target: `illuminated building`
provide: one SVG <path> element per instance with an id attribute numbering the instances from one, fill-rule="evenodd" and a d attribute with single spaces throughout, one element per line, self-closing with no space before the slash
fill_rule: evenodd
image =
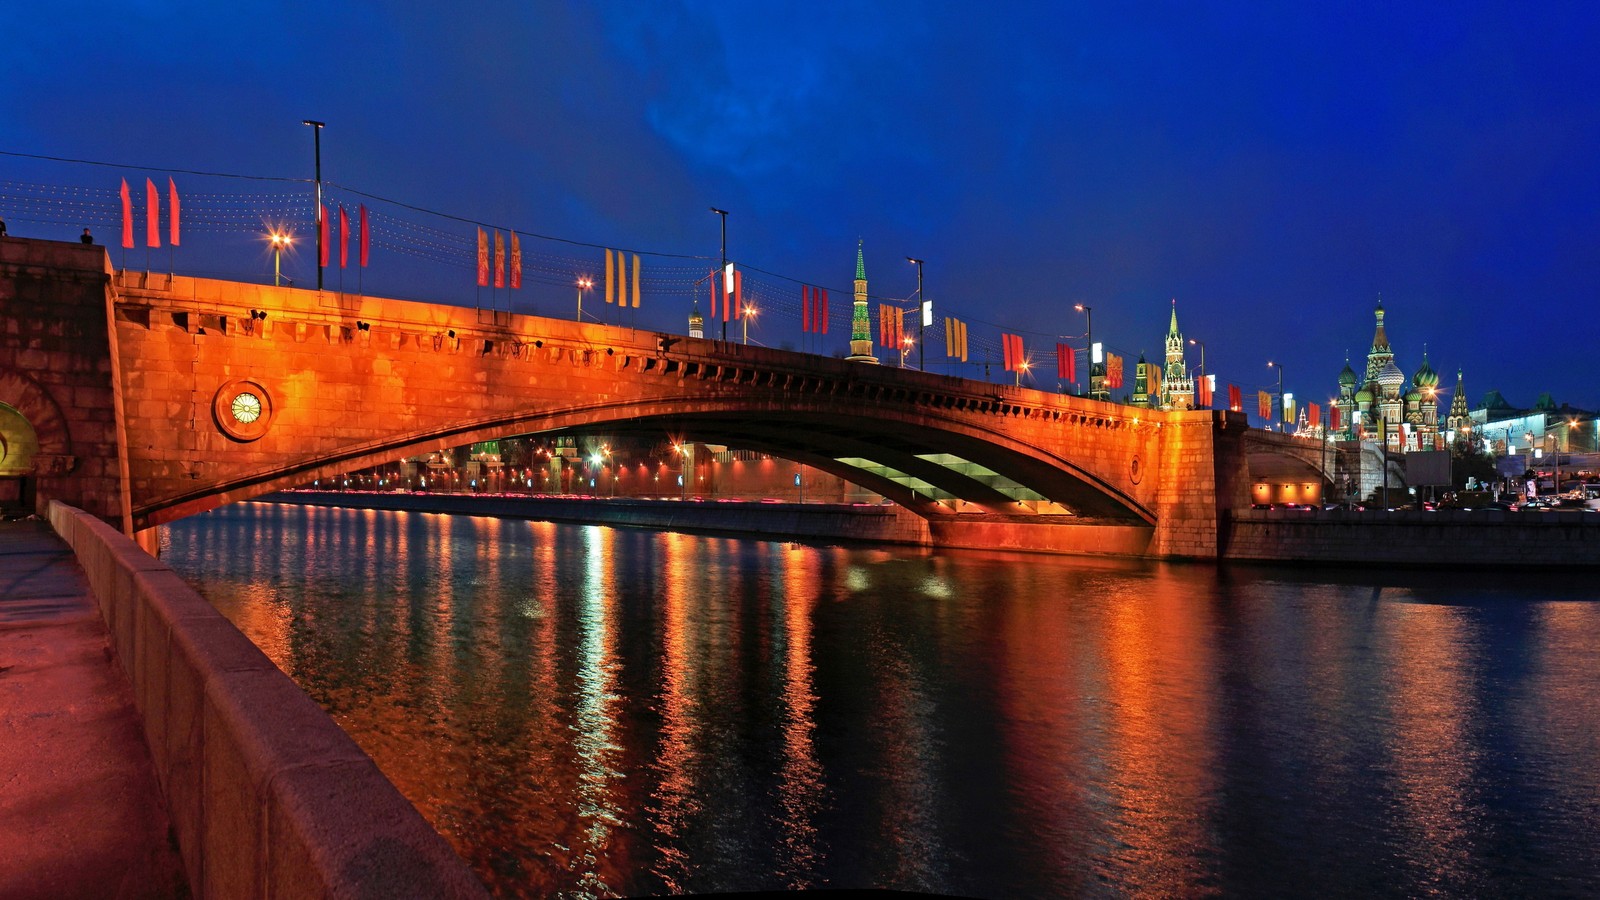
<path id="1" fill-rule="evenodd" d="M 1409 382 L 1397 364 L 1385 330 L 1385 312 L 1380 299 L 1375 311 L 1376 326 L 1364 377 L 1358 378 L 1348 361 L 1339 376 L 1339 395 L 1334 405 L 1340 409 L 1340 429 L 1334 433 L 1336 439 L 1379 443 L 1391 452 L 1440 449 L 1437 390 L 1439 376 L 1428 363 L 1426 352 L 1421 366 Z"/>

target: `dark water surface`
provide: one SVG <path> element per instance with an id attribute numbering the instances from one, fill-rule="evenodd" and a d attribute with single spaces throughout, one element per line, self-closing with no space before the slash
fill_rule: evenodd
<path id="1" fill-rule="evenodd" d="M 1600 590 L 1594 577 L 1249 569 L 1001 555 L 840 548 L 492 519 L 243 503 L 174 524 L 163 554 L 343 726 L 497 892 L 512 897 L 874 886 L 995 897 L 1140 894 L 1545 896 L 1600 895 Z"/>

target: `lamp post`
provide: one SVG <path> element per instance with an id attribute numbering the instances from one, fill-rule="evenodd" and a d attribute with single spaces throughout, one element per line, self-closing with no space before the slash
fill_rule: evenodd
<path id="1" fill-rule="evenodd" d="M 292 238 L 288 233 L 280 231 L 273 231 L 269 233 L 269 238 L 274 254 L 275 263 L 274 268 L 274 287 L 281 286 L 281 257 L 284 249 L 292 243 Z"/>
<path id="2" fill-rule="evenodd" d="M 709 210 L 721 218 L 721 264 L 718 277 L 726 277 L 727 264 L 726 247 L 726 223 L 727 211 L 713 207 Z M 727 341 L 726 327 L 727 323 L 727 317 L 725 314 L 723 318 L 721 340 Z M 724 282 L 723 289 L 723 304 L 728 303 L 728 285 Z"/>
<path id="3" fill-rule="evenodd" d="M 1205 346 L 1204 342 L 1192 338 L 1187 341 L 1191 346 L 1197 346 L 1200 352 L 1201 363 L 1200 366 L 1201 378 L 1205 377 L 1207 373 L 1205 365 Z M 1196 399 L 1198 402 L 1199 390 L 1197 385 L 1196 392 Z M 1209 398 L 1206 408 L 1210 408 Z"/>
<path id="4" fill-rule="evenodd" d="M 756 313 L 755 308 L 745 303 L 740 309 L 742 324 L 742 342 L 748 346 L 748 325 L 749 321 Z"/>
<path id="5" fill-rule="evenodd" d="M 323 216 L 323 193 L 320 169 L 320 132 L 326 123 L 307 119 L 301 124 L 313 127 L 314 135 L 314 150 L 316 195 L 317 283 L 317 288 L 320 292 L 323 288 L 322 248 Z"/>
<path id="6" fill-rule="evenodd" d="M 1088 365 L 1088 372 L 1089 394 L 1092 398 L 1099 399 L 1095 397 L 1096 391 L 1094 381 L 1094 343 L 1092 337 L 1092 307 L 1081 303 L 1074 305 L 1076 311 L 1083 312 L 1086 316 L 1086 361 Z"/>
<path id="7" fill-rule="evenodd" d="M 924 311 L 926 302 L 923 296 L 923 270 L 924 260 L 910 257 L 906 257 L 907 261 L 917 266 L 918 285 L 916 294 L 919 304 L 919 370 L 925 370 L 925 329 L 927 324 L 928 316 Z"/>
<path id="8" fill-rule="evenodd" d="M 1278 400 L 1279 408 L 1282 414 L 1280 418 L 1287 417 L 1287 411 L 1283 406 L 1283 366 L 1270 360 L 1267 364 L 1269 368 L 1275 368 L 1278 373 Z M 1280 433 L 1284 430 L 1280 421 L 1279 426 Z"/>
<path id="9" fill-rule="evenodd" d="M 577 321 L 581 322 L 582 312 L 582 301 L 583 293 L 592 287 L 593 283 L 591 279 L 587 277 L 581 277 L 576 281 L 577 297 Z"/>

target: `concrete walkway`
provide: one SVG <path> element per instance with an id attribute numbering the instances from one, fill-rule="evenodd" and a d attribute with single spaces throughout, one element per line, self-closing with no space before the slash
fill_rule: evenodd
<path id="1" fill-rule="evenodd" d="M 169 824 L 127 677 L 112 658 L 107 630 L 90 595 L 87 580 L 68 547 L 42 521 L 0 522 L 0 898 L 162 898 L 190 896 L 181 861 L 171 841 Z"/>

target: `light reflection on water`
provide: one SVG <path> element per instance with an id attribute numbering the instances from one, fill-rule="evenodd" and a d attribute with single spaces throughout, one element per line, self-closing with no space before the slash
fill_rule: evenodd
<path id="1" fill-rule="evenodd" d="M 1594 895 L 1600 886 L 1600 609 L 1580 580 L 1417 573 L 1383 576 L 824 547 L 492 519 L 244 504 L 175 523 L 163 555 L 333 715 L 500 895 L 567 896 L 871 886 L 1000 897 L 1093 894 Z"/>

